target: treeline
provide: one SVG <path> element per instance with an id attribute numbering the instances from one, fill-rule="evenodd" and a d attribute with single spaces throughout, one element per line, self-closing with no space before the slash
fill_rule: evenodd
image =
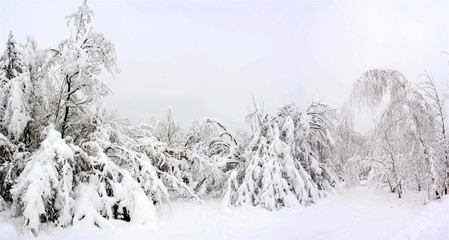
<path id="1" fill-rule="evenodd" d="M 294 103 L 283 106 L 274 114 L 266 113 L 255 105 L 247 120 L 251 130 L 234 135 L 219 120 L 209 119 L 195 122 L 188 131 L 182 131 L 170 108 L 165 118 L 136 126 L 123 119 L 115 118 L 102 108 L 102 98 L 111 92 L 99 76 L 104 70 L 113 74 L 117 71 L 115 50 L 112 42 L 89 26 L 93 13 L 84 2 L 76 12 L 67 18 L 75 34 L 60 42 L 56 48 L 39 49 L 35 40 L 28 36 L 26 43 L 19 46 L 10 33 L 0 64 L 0 203 L 2 209 L 8 209 L 14 217 L 23 217 L 26 231 L 38 234 L 43 228 L 64 227 L 76 224 L 94 225 L 102 228 L 110 225 L 110 219 L 119 219 L 144 224 L 152 224 L 163 207 L 169 207 L 171 200 L 178 198 L 188 199 L 201 204 L 206 198 L 222 198 L 224 207 L 236 207 L 247 204 L 273 210 L 298 205 L 306 206 L 346 186 L 354 186 L 365 180 L 398 193 L 408 190 L 432 190 L 432 199 L 447 185 L 448 157 L 447 123 L 444 105 L 446 97 L 441 95 L 430 77 L 417 87 L 412 86 L 399 72 L 379 70 L 369 71 L 356 82 L 349 103 L 337 110 L 323 103 L 312 103 L 305 111 Z M 371 135 L 363 136 L 352 129 L 352 109 L 359 106 L 374 109 L 380 105 L 386 94 L 389 98 L 386 109 Z"/>

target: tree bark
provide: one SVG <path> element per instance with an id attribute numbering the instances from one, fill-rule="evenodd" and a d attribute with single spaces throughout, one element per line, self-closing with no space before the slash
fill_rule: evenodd
<path id="1" fill-rule="evenodd" d="M 68 94 L 66 98 L 65 109 L 64 117 L 63 120 L 61 128 L 61 135 L 63 139 L 65 136 L 66 125 L 67 123 L 69 112 L 69 107 L 67 103 L 69 102 L 70 98 L 70 94 Z M 68 88 L 67 89 L 69 93 L 71 90 L 71 86 L 72 85 L 68 84 Z"/>

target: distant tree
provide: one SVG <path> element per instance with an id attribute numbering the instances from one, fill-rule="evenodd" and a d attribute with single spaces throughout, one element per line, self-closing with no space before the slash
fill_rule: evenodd
<path id="1" fill-rule="evenodd" d="M 169 107 L 167 112 L 166 117 L 158 122 L 154 131 L 154 135 L 158 140 L 167 144 L 167 147 L 176 147 L 181 145 L 183 141 L 182 138 L 180 125 L 176 120 L 173 113 L 173 108 Z"/>

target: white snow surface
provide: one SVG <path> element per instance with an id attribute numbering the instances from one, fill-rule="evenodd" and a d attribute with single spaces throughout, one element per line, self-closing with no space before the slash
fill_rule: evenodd
<path id="1" fill-rule="evenodd" d="M 219 200 L 208 200 L 203 206 L 180 200 L 174 201 L 172 205 L 172 213 L 168 210 L 161 212 L 158 226 L 152 226 L 116 221 L 112 222 L 113 228 L 101 229 L 93 227 L 78 226 L 41 233 L 37 239 L 45 240 L 62 239 L 68 240 L 91 239 L 242 239 L 328 239 L 336 240 L 343 239 L 407 239 L 438 240 L 449 239 L 448 220 L 449 197 L 445 196 L 441 199 L 425 204 L 426 192 L 415 193 L 411 192 L 405 193 L 402 199 L 398 199 L 396 194 L 378 190 L 358 188 L 320 200 L 317 204 L 307 207 L 298 206 L 293 208 L 285 208 L 275 212 L 270 212 L 264 209 L 255 207 L 246 207 L 225 209 Z M 15 235 L 21 231 L 17 219 L 10 219 L 7 212 L 0 212 L 0 240 L 21 239 L 36 239 L 31 236 Z"/>

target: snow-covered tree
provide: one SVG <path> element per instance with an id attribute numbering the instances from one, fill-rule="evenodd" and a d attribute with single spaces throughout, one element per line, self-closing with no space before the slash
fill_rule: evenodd
<path id="1" fill-rule="evenodd" d="M 93 130 L 94 120 L 97 110 L 95 106 L 102 97 L 110 92 L 103 80 L 99 77 L 103 70 L 113 73 L 117 70 L 115 50 L 114 45 L 103 34 L 92 31 L 89 25 L 93 12 L 84 1 L 76 12 L 67 17 L 68 21 L 68 25 L 72 24 L 75 34 L 71 37 L 61 42 L 56 49 L 51 49 L 50 52 L 48 71 L 48 78 L 53 79 L 53 97 L 52 101 L 54 114 L 54 121 L 56 128 L 60 130 L 63 137 L 69 134 L 85 136 Z"/>
<path id="2" fill-rule="evenodd" d="M 78 224 L 95 225 L 101 228 L 109 226 L 108 219 L 118 219 L 126 221 L 130 221 L 139 224 L 154 224 L 156 220 L 156 216 L 153 196 L 151 194 L 166 190 L 160 185 L 153 168 L 148 163 L 149 161 L 141 154 L 129 150 L 120 152 L 121 148 L 114 152 L 115 149 L 105 149 L 100 145 L 101 141 L 91 141 L 85 143 L 76 151 L 77 161 L 81 162 L 77 173 L 79 180 L 75 187 L 75 199 L 73 207 L 73 220 L 74 224 Z"/>
<path id="3" fill-rule="evenodd" d="M 353 179 L 353 173 L 354 168 L 358 169 L 357 165 L 350 168 L 346 168 L 348 160 L 352 159 L 357 156 L 361 156 L 366 155 L 366 144 L 365 146 L 366 139 L 363 135 L 355 131 L 353 125 L 353 117 L 348 105 L 345 104 L 338 115 L 336 122 L 335 127 L 332 131 L 332 135 L 335 141 L 335 149 L 333 152 L 334 157 L 331 166 L 339 177 L 344 180 L 344 181 L 347 186 L 351 186 L 354 184 L 358 184 L 358 180 Z"/>
<path id="4" fill-rule="evenodd" d="M 12 32 L 10 32 L 8 38 L 6 45 L 6 48 L 4 52 L 0 57 L 0 71 L 4 73 L 4 79 L 0 79 L 0 89 L 5 83 L 5 81 L 10 80 L 16 77 L 25 70 L 24 68 L 20 51 L 14 38 Z"/>
<path id="5" fill-rule="evenodd" d="M 4 54 L 0 58 L 0 140 L 0 160 L 0 179 L 1 197 L 8 203 L 12 203 L 12 198 L 10 190 L 19 175 L 23 169 L 24 165 L 24 158 L 26 158 L 28 151 L 22 143 L 25 129 L 31 119 L 30 113 L 32 101 L 30 97 L 33 87 L 30 81 L 29 75 L 24 67 L 23 62 L 22 55 L 19 50 L 11 32 L 10 32 L 6 47 Z"/>
<path id="6" fill-rule="evenodd" d="M 144 191 L 152 200 L 155 205 L 160 205 L 164 203 L 169 203 L 169 199 L 168 190 L 158 175 L 157 169 L 153 164 L 152 158 L 157 155 L 164 144 L 158 142 L 145 127 L 145 124 L 135 127 L 118 122 L 111 121 L 98 127 L 98 129 L 93 135 L 94 139 L 104 151 L 105 155 L 113 161 L 116 165 L 129 171 L 131 175 L 130 176 L 136 180 Z"/>
<path id="7" fill-rule="evenodd" d="M 293 195 L 290 189 L 288 180 L 293 177 L 298 177 L 296 171 L 289 172 L 284 170 L 284 168 L 293 167 L 292 158 L 287 145 L 279 139 L 279 129 L 276 123 L 272 123 L 267 118 L 267 122 L 260 128 L 260 134 L 256 132 L 255 137 L 248 147 L 251 150 L 247 152 L 246 158 L 248 162 L 244 174 L 241 184 L 233 195 L 237 195 L 232 197 L 235 205 L 239 206 L 244 204 L 259 205 L 269 210 L 276 210 L 289 204 L 288 197 Z M 299 178 L 294 180 L 301 180 Z"/>
<path id="8" fill-rule="evenodd" d="M 9 204 L 16 216 L 24 216 L 26 229 L 37 235 L 43 228 L 54 226 L 67 226 L 73 224 L 87 224 L 106 228 L 109 224 L 108 219 L 119 219 L 146 224 L 153 224 L 156 218 L 155 207 L 169 202 L 168 190 L 153 163 L 152 155 L 147 155 L 148 146 L 153 147 L 154 153 L 159 153 L 157 147 L 164 146 L 150 134 L 142 136 L 142 132 L 148 133 L 144 127 L 120 127 L 105 118 L 100 101 L 102 96 L 108 92 L 106 85 L 99 77 L 104 68 L 111 72 L 116 70 L 115 53 L 112 43 L 101 34 L 94 32 L 88 27 L 92 14 L 85 1 L 79 10 L 67 18 L 73 24 L 76 35 L 60 43 L 58 48 L 45 51 L 39 50 L 34 38 L 28 38 L 23 50 L 23 71 L 16 76 L 6 81 L 1 90 L 3 107 L 2 124 L 5 128 L 5 135 L 0 134 L 0 171 L 1 197 Z"/>
<path id="9" fill-rule="evenodd" d="M 46 134 L 46 139 L 41 143 L 41 148 L 30 156 L 23 171 L 13 187 L 11 191 L 14 201 L 14 207 L 19 208 L 25 219 L 26 226 L 36 235 L 46 222 L 55 222 L 63 226 L 71 221 L 70 201 L 72 200 L 71 191 L 73 184 L 73 177 L 74 157 L 72 149 L 61 138 L 60 133 L 49 127 Z"/>
<path id="10" fill-rule="evenodd" d="M 23 144 L 17 145 L 13 143 L 4 135 L 0 134 L 0 194 L 1 198 L 9 204 L 13 203 L 12 202 L 12 197 L 10 191 L 17 178 L 20 174 L 23 169 L 25 164 L 25 160 L 29 154 L 24 148 Z"/>
<path id="11" fill-rule="evenodd" d="M 436 127 L 435 132 L 437 141 L 435 145 L 435 150 L 438 157 L 444 159 L 445 163 L 445 174 L 443 184 L 443 186 L 449 188 L 449 148 L 448 123 L 446 105 L 449 98 L 442 93 L 438 90 L 434 79 L 431 73 L 426 72 L 423 76 L 425 80 L 418 85 L 419 89 L 418 89 L 426 100 L 430 105 L 432 107 L 436 117 L 435 120 Z"/>
<path id="12" fill-rule="evenodd" d="M 401 198 L 403 191 L 405 187 L 407 163 L 407 156 L 403 150 L 405 146 L 408 142 L 397 137 L 398 131 L 402 130 L 396 126 L 398 125 L 390 124 L 385 124 L 385 128 L 378 129 L 381 133 L 376 134 L 377 141 L 371 142 L 374 150 L 377 148 L 384 150 L 372 153 L 377 158 L 367 158 L 372 164 L 372 168 L 367 179 L 375 184 L 387 183 L 391 192 L 396 192 L 399 198 Z"/>
<path id="13" fill-rule="evenodd" d="M 164 118 L 158 122 L 154 130 L 154 135 L 158 140 L 167 144 L 167 147 L 177 147 L 181 145 L 183 141 L 182 138 L 181 130 L 180 125 L 176 120 L 174 117 L 173 111 L 171 107 L 169 107 L 165 118 Z"/>
<path id="14" fill-rule="evenodd" d="M 107 129 L 107 137 L 103 137 L 115 145 L 120 146 L 132 151 L 144 154 L 147 158 L 150 165 L 153 166 L 158 178 L 163 186 L 167 190 L 162 190 L 151 194 L 154 202 L 158 205 L 162 203 L 163 200 L 168 198 L 164 191 L 170 193 L 170 196 L 176 195 L 179 197 L 194 199 L 201 202 L 198 196 L 194 193 L 193 189 L 189 186 L 190 172 L 187 171 L 189 168 L 183 149 L 179 149 L 173 148 L 167 149 L 166 144 L 156 139 L 152 134 L 152 126 L 144 124 L 133 126 L 127 121 L 119 121 L 113 120 L 99 129 L 101 133 Z M 109 144 L 104 140 L 100 140 L 104 144 Z M 140 178 L 137 172 L 135 177 Z M 114 158 L 114 154 L 109 156 Z M 153 187 L 151 189 L 158 189 Z"/>
<path id="15" fill-rule="evenodd" d="M 199 153 L 203 154 L 211 158 L 220 158 L 225 159 L 232 154 L 233 148 L 237 145 L 237 141 L 233 136 L 224 126 L 221 122 L 216 119 L 211 119 L 207 118 L 202 121 L 195 121 L 186 136 L 186 141 L 184 145 L 188 150 L 194 149 Z M 220 164 L 223 168 L 226 163 L 224 159 L 225 162 L 221 162 Z"/>
<path id="16" fill-rule="evenodd" d="M 391 70 L 369 70 L 354 85 L 351 98 L 353 103 L 356 107 L 374 110 L 380 107 L 385 96 L 387 96 L 388 100 L 374 131 L 373 138 L 382 140 L 371 146 L 373 150 L 371 157 L 385 163 L 383 168 L 373 168 L 373 172 L 379 169 L 392 173 L 393 178 L 380 178 L 384 180 L 388 180 L 392 190 L 397 191 L 399 196 L 405 187 L 419 189 L 424 185 L 434 195 L 442 181 L 440 172 L 443 166 L 435 148 L 439 144 L 436 137 L 437 113 L 435 105 L 431 102 L 399 72 Z M 394 179 L 393 183 L 387 179 Z"/>
<path id="17" fill-rule="evenodd" d="M 335 147 L 335 143 L 331 134 L 335 117 L 335 110 L 331 109 L 328 105 L 320 103 L 312 103 L 306 111 L 301 110 L 296 104 L 292 103 L 282 107 L 278 114 L 280 120 L 286 129 L 294 129 L 292 134 L 282 134 L 291 137 L 285 138 L 281 138 L 289 144 L 292 148 L 292 154 L 294 159 L 300 162 L 305 169 L 311 176 L 313 180 L 316 184 L 321 196 L 324 196 L 335 187 L 339 187 L 339 182 L 331 169 L 331 157 Z M 290 128 L 285 126 L 286 122 Z M 287 122 L 293 122 L 293 128 L 291 123 Z"/>
<path id="18" fill-rule="evenodd" d="M 192 176 L 191 184 L 195 192 L 200 196 L 208 195 L 215 196 L 221 196 L 225 182 L 225 173 L 228 169 L 232 161 L 231 157 L 236 146 L 237 142 L 231 133 L 229 133 L 222 123 L 215 119 L 206 119 L 199 122 L 195 122 L 187 134 L 184 151 L 186 152 L 186 158 L 190 164 L 191 178 Z"/>
<path id="19" fill-rule="evenodd" d="M 21 53 L 13 36 L 12 32 L 10 32 L 8 38 L 5 51 L 0 57 L 0 119 L 2 119 L 2 123 L 0 127 L 4 129 L 8 128 L 8 124 L 3 123 L 7 110 L 6 110 L 8 103 L 12 102 L 8 99 L 12 96 L 15 97 L 13 107 L 17 107 L 17 101 L 20 94 L 19 91 L 20 86 L 17 86 L 17 84 L 11 84 L 10 81 L 18 77 L 24 70 Z M 12 90 L 18 90 L 16 92 L 7 92 Z M 3 131 L 4 135 L 8 132 Z"/>
<path id="20" fill-rule="evenodd" d="M 48 52 L 38 49 L 37 43 L 33 36 L 28 36 L 25 44 L 24 44 L 22 53 L 24 66 L 32 87 L 30 88 L 26 97 L 29 103 L 29 114 L 30 120 L 27 124 L 24 130 L 22 141 L 29 149 L 38 149 L 40 140 L 40 134 L 50 123 L 50 117 L 53 112 L 50 106 L 50 102 L 54 93 L 52 85 L 48 78 L 44 77 L 49 73 L 47 71 L 50 63 L 48 61 Z"/>
<path id="21" fill-rule="evenodd" d="M 2 120 L 2 124 L 11 139 L 15 142 L 19 141 L 28 123 L 31 119 L 30 112 L 31 114 L 31 94 L 33 87 L 30 80 L 28 73 L 23 73 L 18 76 L 12 79 L 7 83 L 5 85 L 2 90 L 2 94 L 4 103 L 4 115 Z"/>
<path id="22" fill-rule="evenodd" d="M 278 114 L 274 116 L 257 112 L 250 115 L 257 118 L 254 122 L 260 124 L 256 129 L 250 142 L 242 154 L 243 162 L 238 165 L 235 174 L 231 174 L 228 180 L 228 187 L 224 201 L 229 205 L 239 206 L 244 204 L 259 205 L 270 210 L 274 210 L 286 206 L 298 204 L 307 205 L 313 203 L 321 197 L 325 197 L 328 193 L 333 192 L 335 188 L 340 186 L 339 181 L 328 165 L 330 161 L 326 159 L 330 154 L 333 142 L 328 130 L 331 110 L 323 104 L 312 104 L 307 111 L 303 111 L 295 104 L 288 104 L 281 108 Z"/>
<path id="23" fill-rule="evenodd" d="M 55 130 L 53 126 L 49 126 L 45 131 L 45 139 L 38 150 L 33 153 L 26 161 L 26 165 L 12 189 L 13 206 L 25 219 L 25 227 L 36 235 L 45 227 L 58 226 L 66 226 L 72 224 L 80 224 L 95 225 L 102 228 L 109 226 L 108 219 L 120 219 L 141 224 L 154 224 L 156 217 L 154 205 L 163 201 L 169 201 L 167 190 L 158 177 L 155 169 L 151 164 L 150 159 L 143 154 L 109 141 L 112 129 L 102 128 L 92 136 L 92 141 L 85 142 L 80 146 L 73 145 L 70 136 L 64 140 L 59 132 Z"/>

